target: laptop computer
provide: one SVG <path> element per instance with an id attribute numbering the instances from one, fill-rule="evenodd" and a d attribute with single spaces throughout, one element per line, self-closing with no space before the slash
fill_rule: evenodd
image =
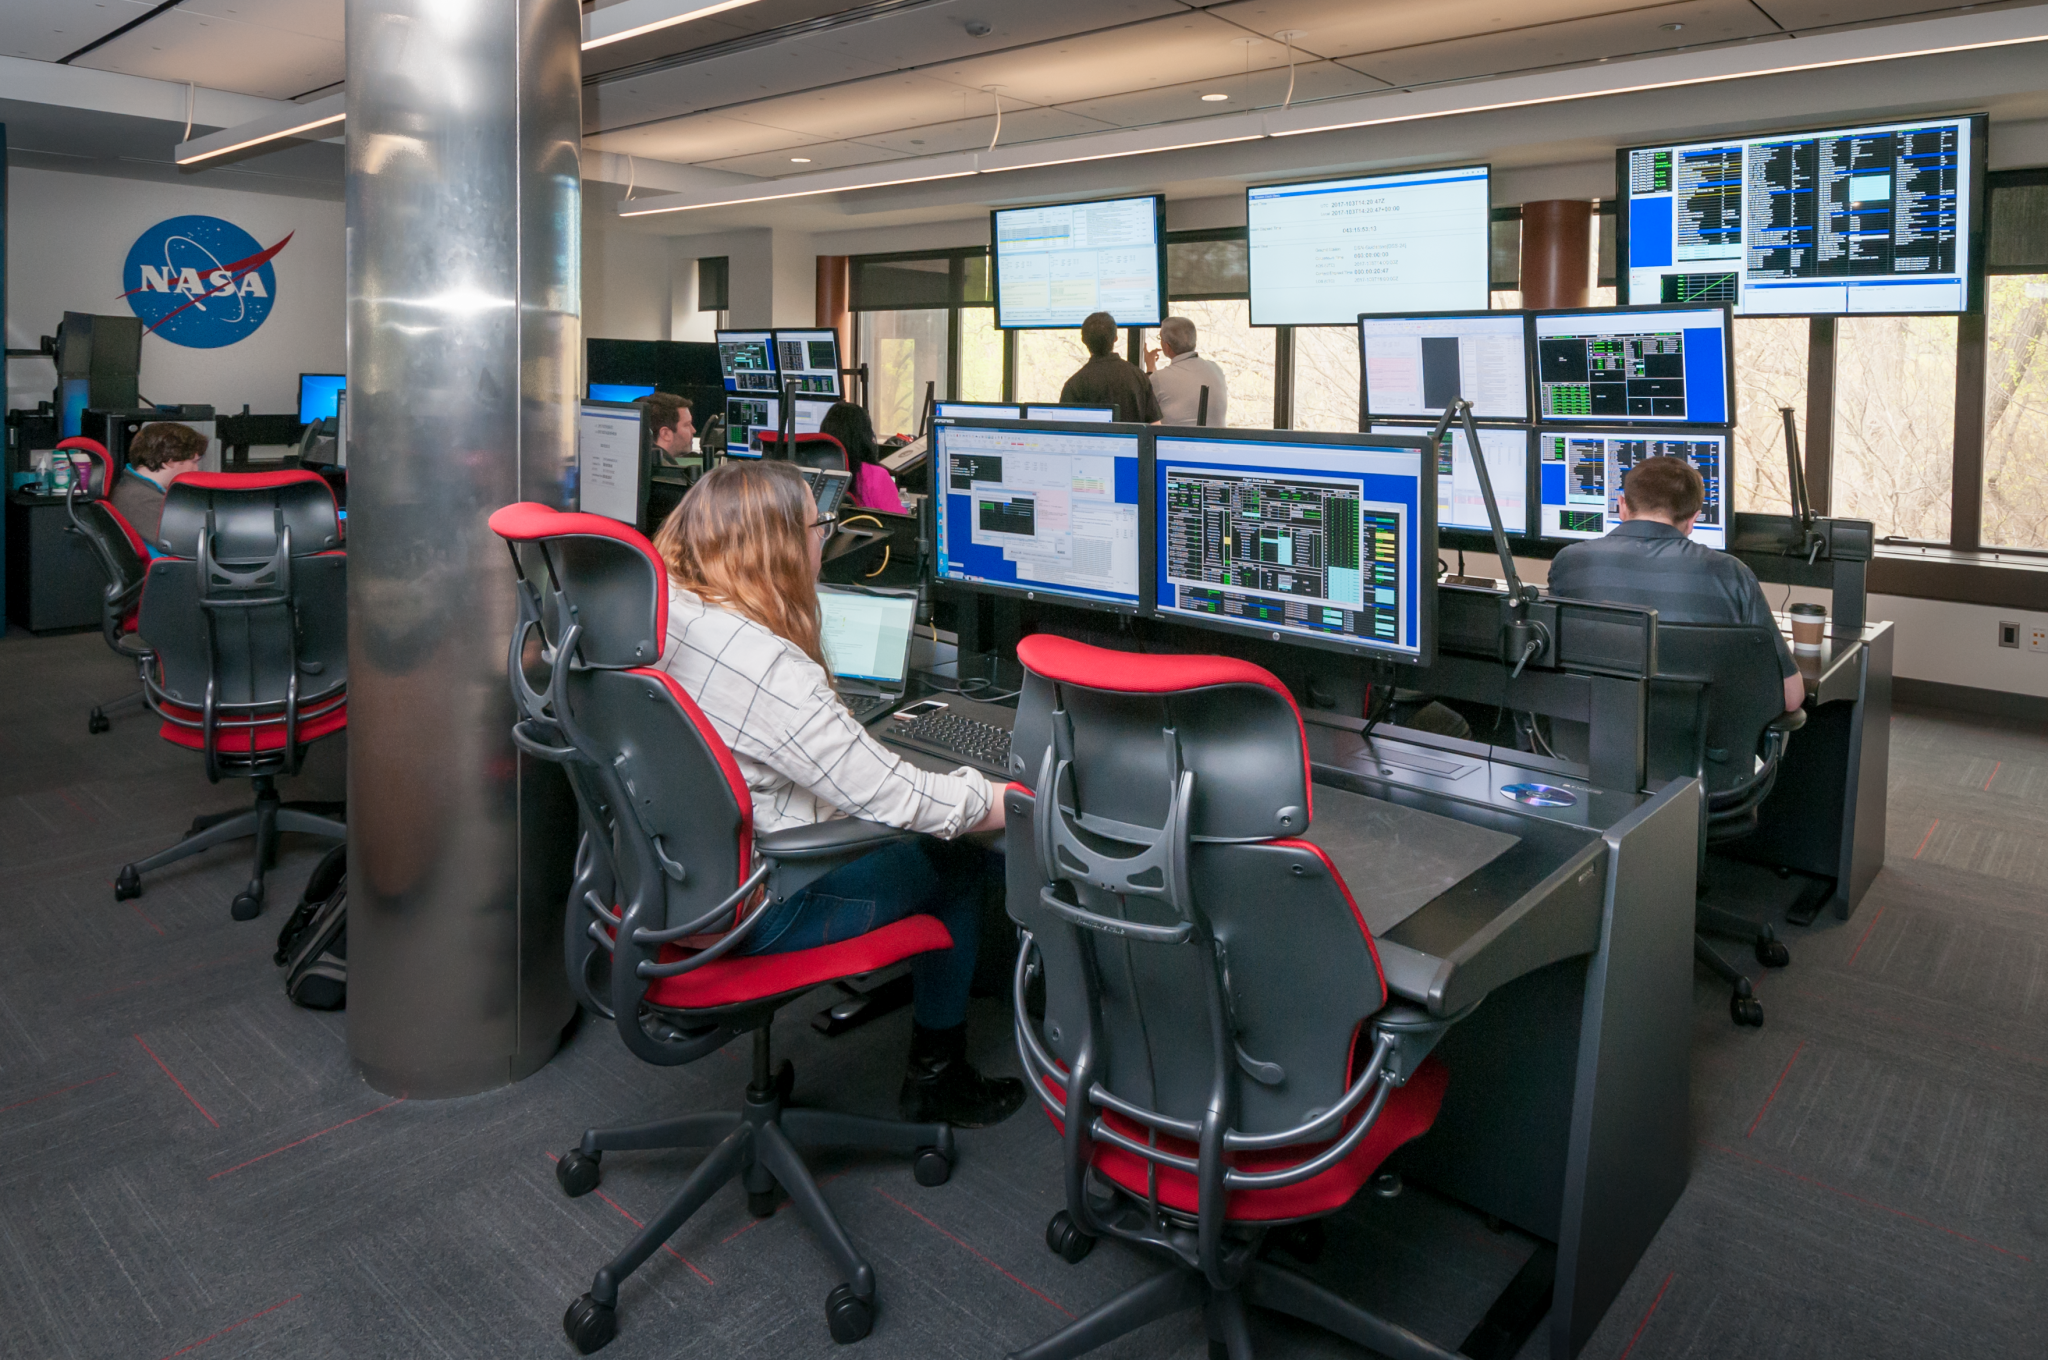
<path id="1" fill-rule="evenodd" d="M 822 647 L 843 701 L 863 724 L 882 715 L 902 700 L 907 682 L 909 646 L 915 622 L 916 592 L 853 590 L 819 586 Z"/>

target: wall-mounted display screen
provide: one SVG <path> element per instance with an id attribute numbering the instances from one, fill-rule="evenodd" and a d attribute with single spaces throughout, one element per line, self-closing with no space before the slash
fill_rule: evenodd
<path id="1" fill-rule="evenodd" d="M 1247 190 L 1250 311 L 1252 325 L 1350 325 L 1362 314 L 1486 309 L 1490 294 L 1490 221 L 1489 166 L 1469 167 L 1254 187 Z"/>
<path id="2" fill-rule="evenodd" d="M 1986 117 L 1976 114 L 1764 136 L 1713 138 L 1618 152 L 1620 296 L 1625 305 L 1729 304 L 1737 315 L 1813 315 L 1964 312 L 1980 307 Z"/>
<path id="3" fill-rule="evenodd" d="M 1165 262 L 1163 196 L 1147 196 L 991 211 L 997 326 L 1008 329 L 1077 328 L 1090 313 L 1108 311 L 1121 327 L 1158 325 L 1164 316 Z"/>
<path id="4" fill-rule="evenodd" d="M 1705 498 L 1690 537 L 1707 546 L 1725 550 L 1732 512 L 1728 438 L 1724 433 L 1700 431 L 1617 431 L 1544 429 L 1537 433 L 1541 537 L 1550 540 L 1598 539 L 1620 522 L 1622 482 L 1628 470 L 1649 457 L 1672 456 L 1692 462 L 1701 474 Z"/>
<path id="5" fill-rule="evenodd" d="M 1538 420 L 1725 425 L 1733 424 L 1733 378 L 1729 312 L 1725 305 L 1693 309 L 1598 309 L 1533 314 Z"/>

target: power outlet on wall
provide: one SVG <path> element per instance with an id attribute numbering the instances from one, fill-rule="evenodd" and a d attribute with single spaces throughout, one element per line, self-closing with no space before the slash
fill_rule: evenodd
<path id="1" fill-rule="evenodd" d="M 2048 655 L 2048 623 L 2031 623 L 2026 627 L 2024 635 L 2027 651 L 2037 654 Z"/>

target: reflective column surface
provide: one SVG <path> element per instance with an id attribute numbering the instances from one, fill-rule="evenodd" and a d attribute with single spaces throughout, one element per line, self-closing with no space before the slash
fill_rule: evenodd
<path id="1" fill-rule="evenodd" d="M 561 505 L 573 450 L 573 404 L 580 340 L 580 66 L 578 6 L 556 0 L 347 0 L 347 163 L 350 627 L 350 1055 L 373 1087 L 422 1098 L 467 1094 L 518 1080 L 548 1061 L 574 1011 L 561 964 L 561 921 L 575 837 L 575 806 L 558 771 L 516 753 L 504 659 L 515 610 L 509 554 L 485 523 L 496 508 L 521 499 Z"/>

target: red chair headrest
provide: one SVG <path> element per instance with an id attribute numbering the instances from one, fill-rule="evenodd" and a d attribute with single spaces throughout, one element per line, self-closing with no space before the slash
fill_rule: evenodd
<path id="1" fill-rule="evenodd" d="M 668 596 L 667 568 L 647 538 L 630 526 L 597 514 L 560 511 L 539 503 L 523 502 L 505 506 L 489 516 L 489 529 L 512 544 L 534 544 L 546 558 L 541 573 L 551 569 L 584 629 L 578 650 L 585 664 L 606 670 L 654 666 L 665 648 Z M 539 583 L 545 596 L 551 586 L 544 576 Z"/>
<path id="2" fill-rule="evenodd" d="M 179 475 L 168 489 L 156 547 L 170 557 L 195 558 L 211 512 L 214 533 L 213 556 L 219 561 L 251 561 L 269 557 L 275 550 L 279 520 L 290 529 L 294 557 L 338 549 L 342 543 L 337 506 L 328 484 L 317 473 L 297 469 L 258 474 L 192 472 Z"/>

